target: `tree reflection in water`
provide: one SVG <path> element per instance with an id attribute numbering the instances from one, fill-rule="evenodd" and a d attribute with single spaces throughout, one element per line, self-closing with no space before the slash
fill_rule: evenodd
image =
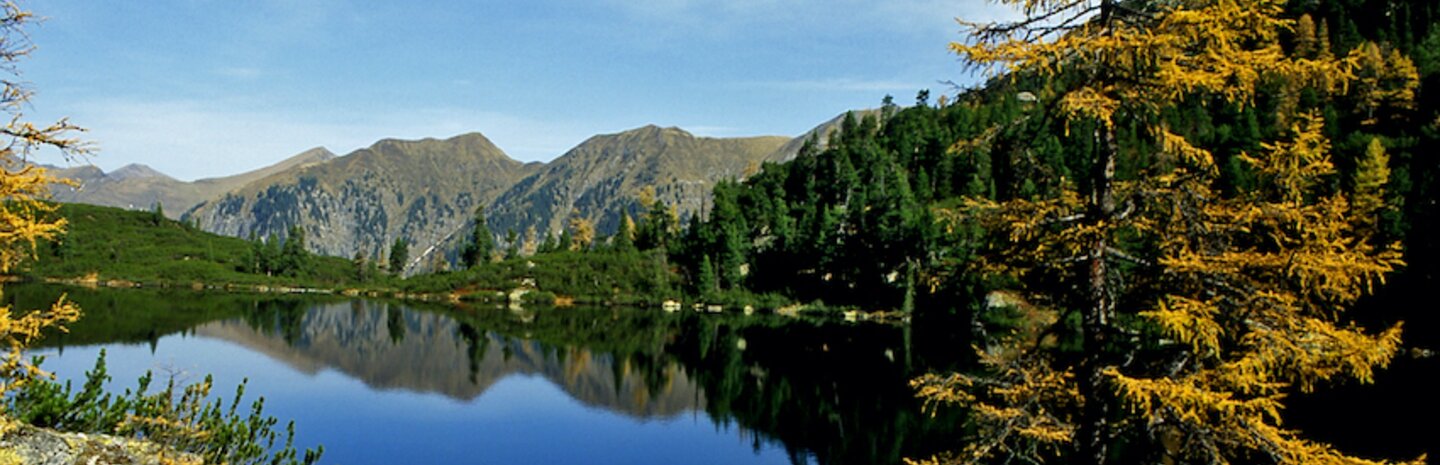
<path id="1" fill-rule="evenodd" d="M 899 463 L 902 458 L 944 450 L 959 419 L 956 412 L 944 412 L 935 419 L 923 413 L 907 383 L 913 375 L 952 361 L 946 353 L 912 354 L 910 329 L 894 326 L 809 322 L 769 316 L 707 315 L 624 308 L 573 308 L 530 310 L 418 306 L 388 302 L 326 298 L 182 294 L 159 291 L 71 291 L 71 297 L 86 307 L 87 315 L 71 332 L 48 340 L 53 345 L 148 341 L 179 331 L 230 341 L 307 373 L 330 369 L 381 390 L 398 389 L 472 401 L 506 376 L 541 376 L 581 403 L 645 420 L 661 420 L 701 411 L 719 427 L 736 427 L 757 451 L 766 444 L 783 446 L 794 463 Z M 62 291 L 48 286 L 15 286 L 6 299 L 44 299 Z"/>

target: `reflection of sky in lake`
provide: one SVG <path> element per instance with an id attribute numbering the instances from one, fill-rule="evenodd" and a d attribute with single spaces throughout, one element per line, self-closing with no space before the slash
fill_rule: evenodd
<path id="1" fill-rule="evenodd" d="M 214 394 L 228 402 L 237 383 L 248 377 L 247 400 L 264 395 L 267 414 L 296 421 L 298 446 L 326 445 L 325 463 L 359 464 L 526 463 L 715 463 L 788 463 L 785 452 L 773 444 L 762 443 L 757 453 L 751 436 L 732 426 L 716 426 L 703 411 L 665 418 L 645 420 L 584 405 L 546 378 L 534 375 L 514 375 L 503 378 L 472 401 L 400 389 L 378 390 L 329 368 L 310 375 L 235 343 L 203 337 L 172 335 L 159 339 L 153 354 L 149 345 L 108 345 L 107 366 L 113 378 L 111 390 L 132 389 L 138 376 L 146 370 L 164 373 L 177 370 L 193 382 L 208 372 L 216 377 Z M 80 379 L 93 364 L 101 346 L 70 347 L 60 354 L 53 348 L 34 352 L 48 356 L 44 367 L 69 379 Z"/>

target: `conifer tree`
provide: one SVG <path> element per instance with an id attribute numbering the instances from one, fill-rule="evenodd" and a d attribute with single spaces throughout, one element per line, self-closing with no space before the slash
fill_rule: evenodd
<path id="1" fill-rule="evenodd" d="M 592 222 L 584 218 L 576 217 L 571 219 L 569 232 L 571 233 L 570 250 L 585 251 L 589 249 L 595 237 L 595 230 Z"/>
<path id="2" fill-rule="evenodd" d="M 1354 174 L 1354 186 L 1352 214 L 1355 229 L 1361 234 L 1367 237 L 1374 236 L 1377 232 L 1379 217 L 1385 207 L 1385 186 L 1390 177 L 1389 158 L 1379 138 L 1372 137 Z"/>
<path id="3" fill-rule="evenodd" d="M 648 204 L 649 209 L 642 218 L 640 224 L 636 227 L 635 238 L 635 245 L 639 250 L 662 249 L 667 248 L 673 240 L 678 223 L 678 211 L 674 208 L 657 199 Z"/>
<path id="4" fill-rule="evenodd" d="M 561 251 L 570 251 L 574 250 L 574 241 L 571 229 L 566 228 L 561 231 L 559 238 L 557 239 L 556 250 Z"/>
<path id="5" fill-rule="evenodd" d="M 1331 44 L 1329 27 L 1327 19 L 1322 19 L 1317 27 L 1316 37 L 1317 41 L 1316 47 L 1318 57 L 1322 59 L 1329 59 L 1333 58 L 1333 49 Z"/>
<path id="6" fill-rule="evenodd" d="M 264 245 L 263 241 L 259 238 L 254 230 L 250 230 L 248 237 L 248 241 L 250 245 L 248 261 L 246 265 L 247 271 L 251 273 L 260 274 L 266 272 L 264 265 L 265 256 Z"/>
<path id="7" fill-rule="evenodd" d="M 1295 45 L 1294 48 L 1294 54 L 1299 58 L 1314 58 L 1317 50 L 1316 27 L 1312 17 L 1308 14 L 1303 14 L 1298 20 L 1296 26 L 1294 36 Z"/>
<path id="8" fill-rule="evenodd" d="M 409 259 L 408 241 L 404 237 L 399 237 L 394 242 L 390 248 L 388 260 L 389 269 L 391 273 L 397 276 L 403 276 Z"/>
<path id="9" fill-rule="evenodd" d="M 547 232 L 543 241 L 537 251 L 537 254 L 543 254 L 552 253 L 558 250 L 558 243 L 554 233 Z"/>
<path id="10" fill-rule="evenodd" d="M 153 213 L 152 222 L 153 224 L 158 226 L 164 221 L 165 215 L 162 203 L 158 199 L 154 205 L 152 213 Z"/>
<path id="11" fill-rule="evenodd" d="M 1351 92 L 1356 95 L 1358 110 L 1363 111 L 1363 124 L 1372 125 L 1379 123 L 1384 112 L 1399 113 L 1414 109 L 1415 93 L 1419 86 L 1419 76 L 1418 69 L 1410 58 L 1393 49 L 1387 52 L 1373 42 L 1367 42 L 1352 52 L 1353 58 L 1357 64 L 1354 88 Z"/>
<path id="12" fill-rule="evenodd" d="M 473 268 L 488 261 L 494 250 L 494 238 L 488 227 L 483 205 L 476 208 L 474 215 L 474 224 L 469 242 L 462 251 L 462 259 L 467 268 Z"/>
<path id="13" fill-rule="evenodd" d="M 271 276 L 280 272 L 281 241 L 278 235 L 272 232 L 267 237 L 262 247 L 259 262 L 263 271 L 267 276 Z"/>
<path id="14" fill-rule="evenodd" d="M 622 212 L 619 226 L 613 240 L 613 245 L 615 249 L 624 251 L 635 249 L 635 225 L 628 213 Z"/>
<path id="15" fill-rule="evenodd" d="M 1036 197 L 998 201 L 972 197 L 955 215 L 960 222 L 983 225 L 994 239 L 973 266 L 976 272 L 1005 276 L 1019 284 L 1013 291 L 1035 308 L 1037 328 L 999 339 L 978 354 L 986 370 L 966 374 L 928 375 L 913 382 L 927 401 L 969 407 L 972 436 L 962 449 L 921 462 L 972 463 L 992 460 L 1067 463 L 1365 463 L 1280 426 L 1284 396 L 1335 380 L 1371 381 L 1375 369 L 1386 365 L 1399 346 L 1399 326 L 1374 333 L 1339 320 L 1340 313 L 1402 263 L 1397 249 L 1360 242 L 1349 223 L 1350 201 L 1320 181 L 1334 173 L 1322 120 L 1310 112 L 1292 115 L 1282 137 L 1239 157 L 1260 179 L 1257 191 L 1225 196 L 1216 187 L 1219 174 L 1212 153 L 1163 124 L 1162 112 L 1198 98 L 1252 107 L 1263 85 L 1297 81 L 1323 94 L 1337 91 L 1353 78 L 1346 63 L 1327 57 L 1308 59 L 1285 55 L 1279 38 L 1295 24 L 1282 16 L 1282 0 L 1190 0 L 1163 2 L 1005 0 L 1024 14 L 1017 22 L 967 25 L 971 39 L 951 45 L 969 63 L 997 71 L 1066 83 L 1059 96 L 1043 105 L 1092 140 L 1096 152 L 1074 182 Z M 1157 152 L 1145 154 L 1144 176 L 1132 182 L 1115 177 L 1120 150 L 1114 129 L 1128 125 L 1142 126 Z M 1078 353 L 1064 353 L 1058 339 L 1078 340 Z"/>
<path id="16" fill-rule="evenodd" d="M 302 276 L 308 273 L 309 253 L 306 248 L 306 242 L 304 230 L 298 224 L 290 228 L 279 254 L 275 272 L 289 276 Z"/>
<path id="17" fill-rule="evenodd" d="M 702 298 L 717 290 L 717 279 L 714 267 L 708 255 L 704 255 L 701 259 L 697 272 L 696 285 L 696 291 Z"/>

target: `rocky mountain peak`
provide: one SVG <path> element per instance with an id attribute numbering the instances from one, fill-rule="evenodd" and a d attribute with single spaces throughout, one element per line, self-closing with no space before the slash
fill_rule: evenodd
<path id="1" fill-rule="evenodd" d="M 155 178 L 174 179 L 146 165 L 132 163 L 115 170 L 107 174 L 106 177 L 117 181 L 134 179 Z"/>

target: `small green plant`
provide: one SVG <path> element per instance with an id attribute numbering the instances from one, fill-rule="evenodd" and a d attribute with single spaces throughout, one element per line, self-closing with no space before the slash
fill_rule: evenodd
<path id="1" fill-rule="evenodd" d="M 298 452 L 294 445 L 294 422 L 287 423 L 283 431 L 277 431 L 278 419 L 264 414 L 264 397 L 254 400 L 247 411 L 240 411 L 246 385 L 245 381 L 238 385 L 234 396 L 228 404 L 210 396 L 214 381 L 208 376 L 201 382 L 181 387 L 171 378 L 162 390 L 150 392 L 154 377 L 148 372 L 140 378 L 135 390 L 126 389 L 120 396 L 108 393 L 102 388 L 110 380 L 103 350 L 78 393 L 69 382 L 63 384 L 49 379 L 38 379 L 26 384 L 5 401 L 5 409 L 21 421 L 38 426 L 77 432 L 116 434 L 150 440 L 168 451 L 193 453 L 203 458 L 205 463 L 295 465 L 316 463 L 323 453 L 323 446 Z M 38 366 L 42 360 L 37 357 L 32 364 Z"/>

